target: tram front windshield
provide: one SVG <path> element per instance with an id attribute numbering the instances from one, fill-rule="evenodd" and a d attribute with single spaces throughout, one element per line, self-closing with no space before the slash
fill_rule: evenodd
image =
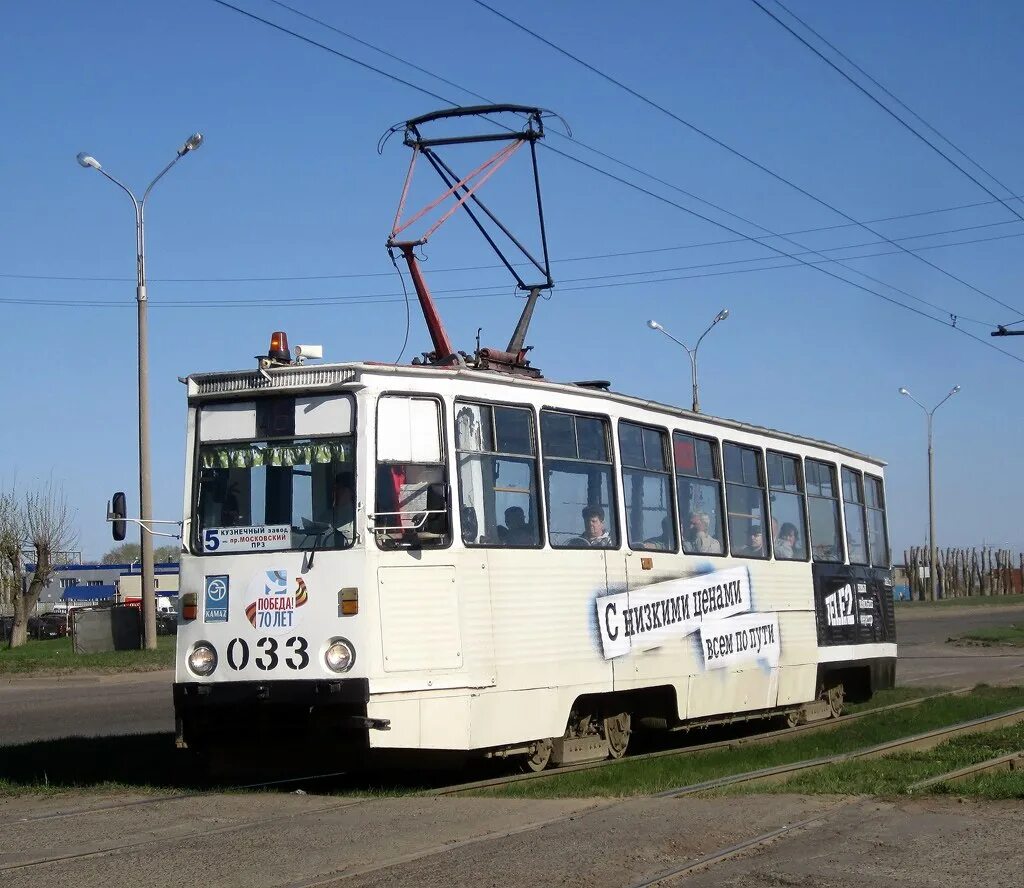
<path id="1" fill-rule="evenodd" d="M 352 436 L 340 437 L 203 444 L 198 452 L 198 480 L 194 521 L 196 547 L 206 553 L 300 549 L 342 549 L 354 544 L 356 502 Z"/>

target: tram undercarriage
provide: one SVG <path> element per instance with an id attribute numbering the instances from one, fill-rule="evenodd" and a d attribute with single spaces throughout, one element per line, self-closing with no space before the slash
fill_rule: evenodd
<path id="1" fill-rule="evenodd" d="M 671 686 L 656 687 L 634 692 L 579 698 L 571 713 L 563 737 L 547 738 L 488 750 L 482 754 L 489 759 L 515 759 L 528 771 L 623 757 L 627 753 L 633 732 L 683 732 L 758 720 L 780 720 L 788 727 L 840 717 L 846 704 L 867 700 L 875 691 L 894 687 L 895 657 L 824 665 L 819 668 L 817 696 L 815 700 L 794 706 L 778 707 L 685 720 L 672 719 L 667 713 L 676 711 L 675 694 Z"/>

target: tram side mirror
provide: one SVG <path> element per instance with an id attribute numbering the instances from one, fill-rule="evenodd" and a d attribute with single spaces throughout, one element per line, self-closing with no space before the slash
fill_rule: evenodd
<path id="1" fill-rule="evenodd" d="M 124 492 L 118 492 L 113 495 L 111 502 L 108 507 L 108 520 L 111 521 L 113 539 L 119 542 L 124 540 L 126 535 L 126 523 L 125 519 L 127 514 L 126 497 Z"/>
<path id="2" fill-rule="evenodd" d="M 444 482 L 430 483 L 427 488 L 426 503 L 427 511 L 435 514 L 428 514 L 424 522 L 423 529 L 427 533 L 441 537 L 447 537 L 449 530 L 449 486 Z"/>

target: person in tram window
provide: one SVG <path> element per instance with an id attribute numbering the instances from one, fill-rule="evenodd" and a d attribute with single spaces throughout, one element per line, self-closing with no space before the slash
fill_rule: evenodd
<path id="1" fill-rule="evenodd" d="M 613 547 L 613 542 L 607 532 L 604 522 L 605 518 L 604 511 L 599 505 L 586 506 L 582 511 L 582 515 L 584 523 L 584 530 L 582 535 L 573 541 L 573 545 L 596 547 Z"/>
<path id="2" fill-rule="evenodd" d="M 792 559 L 798 556 L 798 544 L 797 542 L 798 534 L 796 526 L 791 523 L 787 522 L 782 524 L 778 535 L 774 544 L 776 557 L 780 559 Z"/>
<path id="3" fill-rule="evenodd" d="M 684 541 L 684 551 L 688 553 L 703 554 L 722 554 L 722 543 L 709 532 L 710 524 L 709 515 L 703 511 L 695 511 L 690 514 L 689 525 L 689 530 Z"/>
<path id="4" fill-rule="evenodd" d="M 766 554 L 763 533 L 763 531 L 760 525 L 751 526 L 749 542 L 747 546 L 734 553 L 741 557 L 764 558 Z"/>
<path id="5" fill-rule="evenodd" d="M 642 547 L 649 550 L 670 551 L 675 549 L 675 541 L 672 526 L 672 517 L 667 515 L 662 520 L 662 533 L 658 536 L 645 540 Z"/>
<path id="6" fill-rule="evenodd" d="M 518 506 L 513 506 L 506 509 L 504 513 L 506 533 L 502 541 L 508 546 L 525 546 L 535 544 L 534 534 L 526 521 L 524 510 Z"/>
<path id="7" fill-rule="evenodd" d="M 353 540 L 353 535 L 355 512 L 355 496 L 351 472 L 341 472 L 336 474 L 331 496 L 331 506 L 332 512 L 331 525 L 334 531 L 336 545 L 343 545 Z"/>
<path id="8" fill-rule="evenodd" d="M 222 526 L 229 527 L 245 526 L 246 522 L 240 504 L 239 487 L 236 481 L 228 484 L 222 507 L 221 518 Z"/>

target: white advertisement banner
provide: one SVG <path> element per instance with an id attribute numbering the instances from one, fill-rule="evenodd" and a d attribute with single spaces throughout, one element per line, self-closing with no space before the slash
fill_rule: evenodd
<path id="1" fill-rule="evenodd" d="M 220 552 L 270 550 L 290 549 L 291 541 L 291 530 L 289 525 L 264 525 L 260 526 L 208 528 L 203 531 L 203 550 L 209 553 Z"/>
<path id="2" fill-rule="evenodd" d="M 778 617 L 777 613 L 754 613 L 723 620 L 707 621 L 700 626 L 700 641 L 706 670 L 733 667 L 754 661 L 769 666 L 778 666 L 781 650 Z"/>
<path id="3" fill-rule="evenodd" d="M 621 656 L 633 650 L 647 650 L 693 633 L 706 620 L 723 618 L 751 610 L 751 590 L 749 572 L 746 567 L 734 567 L 697 576 L 655 583 L 638 590 L 601 596 L 596 599 L 597 618 L 601 636 L 603 655 L 606 660 Z"/>

